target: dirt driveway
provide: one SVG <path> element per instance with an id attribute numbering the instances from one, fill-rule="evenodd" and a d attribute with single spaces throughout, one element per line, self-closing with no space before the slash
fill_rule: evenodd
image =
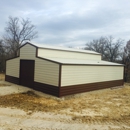
<path id="1" fill-rule="evenodd" d="M 40 93 L 24 87 L 8 83 L 3 81 L 4 79 L 4 75 L 0 75 L 0 130 L 130 130 L 130 84 L 125 84 L 123 88 L 113 89 L 107 89 L 80 94 L 74 95 L 59 99 L 52 96 L 45 95 Z M 10 89 L 13 88 L 13 91 Z"/>

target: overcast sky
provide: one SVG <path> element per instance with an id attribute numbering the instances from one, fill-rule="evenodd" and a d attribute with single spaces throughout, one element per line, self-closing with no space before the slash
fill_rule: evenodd
<path id="1" fill-rule="evenodd" d="M 99 38 L 102 36 L 107 36 L 112 35 L 115 39 L 121 38 L 125 40 L 126 43 L 130 38 L 130 0 L 0 0 L 0 37 L 3 35 L 5 26 L 9 16 L 25 18 L 29 18 L 36 27 L 38 34 L 38 38 L 32 40 L 32 42 L 49 44 L 50 45 L 72 46 L 72 47 L 76 46 L 80 47 L 84 46 L 86 42 Z"/>

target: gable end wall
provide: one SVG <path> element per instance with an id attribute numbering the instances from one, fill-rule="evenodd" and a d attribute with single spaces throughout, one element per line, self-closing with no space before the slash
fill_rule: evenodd
<path id="1" fill-rule="evenodd" d="M 53 62 L 38 58 L 39 57 L 36 57 L 37 50 L 36 50 L 37 48 L 36 47 L 29 44 L 28 44 L 24 45 L 24 46 L 20 48 L 19 57 L 12 59 L 6 61 L 6 75 L 11 76 L 15 78 L 19 78 L 20 72 L 19 67 L 20 69 L 20 59 L 27 60 L 35 60 L 35 64 L 34 77 L 34 81 L 37 82 L 48 84 L 55 86 L 58 86 L 59 82 L 59 64 L 53 63 Z"/>

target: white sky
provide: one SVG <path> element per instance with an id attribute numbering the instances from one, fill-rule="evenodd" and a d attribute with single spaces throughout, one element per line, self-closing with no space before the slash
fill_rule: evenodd
<path id="1" fill-rule="evenodd" d="M 107 36 L 111 35 L 116 39 L 120 38 L 125 40 L 126 43 L 130 38 L 130 0 L 0 0 L 0 38 L 4 33 L 4 28 L 9 16 L 25 18 L 29 18 L 36 27 L 36 29 L 38 32 L 38 37 L 31 42 L 39 43 L 43 43 L 53 45 L 69 46 L 76 47 L 80 47 L 84 46 L 87 42 L 101 37 L 102 36 Z"/>

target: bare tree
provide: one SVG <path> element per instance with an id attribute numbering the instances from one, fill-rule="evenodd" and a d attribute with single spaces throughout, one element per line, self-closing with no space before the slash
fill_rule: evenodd
<path id="1" fill-rule="evenodd" d="M 124 80 L 127 81 L 125 82 L 130 81 L 130 40 L 129 40 L 124 48 L 124 52 L 122 58 L 122 62 L 125 66 L 124 75 Z"/>
<path id="2" fill-rule="evenodd" d="M 103 37 L 100 38 L 92 41 L 91 41 L 87 43 L 85 48 L 86 50 L 90 50 L 95 51 L 102 54 L 102 58 L 105 59 L 106 45 L 106 39 Z"/>
<path id="3" fill-rule="evenodd" d="M 111 36 L 107 37 L 106 38 L 106 50 L 107 48 L 106 55 L 106 59 L 109 61 L 116 62 L 116 60 L 117 60 L 122 57 L 120 57 L 121 53 L 121 49 L 123 49 L 121 47 L 124 42 L 124 40 L 120 39 L 118 39 L 118 40 L 114 42 L 114 38 Z"/>
<path id="4" fill-rule="evenodd" d="M 17 52 L 16 52 L 19 47 L 23 44 L 26 42 L 24 41 L 29 41 L 35 38 L 36 38 L 37 34 L 36 30 L 35 32 L 35 27 L 32 23 L 31 25 L 31 21 L 28 19 L 20 19 L 17 17 L 11 17 L 10 15 L 9 20 L 7 23 L 7 27 L 5 29 L 5 34 L 3 38 L 6 45 L 6 46 L 10 47 L 9 49 L 9 53 L 14 55 L 15 57 L 17 54 Z"/>
<path id="5" fill-rule="evenodd" d="M 117 60 L 120 58 L 121 52 L 121 47 L 124 41 L 125 40 L 119 39 L 115 42 L 114 43 L 114 38 L 111 36 L 108 37 L 101 37 L 100 39 L 94 40 L 86 44 L 86 48 L 84 49 L 92 50 L 98 52 L 102 54 L 102 59 L 105 60 L 113 62 L 117 62 L 115 61 Z"/>
<path id="6" fill-rule="evenodd" d="M 2 55 L 4 53 L 3 42 L 4 41 L 0 40 L 0 55 Z"/>
<path id="7" fill-rule="evenodd" d="M 5 71 L 5 60 L 6 56 L 3 42 L 4 41 L 0 40 L 0 73 Z"/>

